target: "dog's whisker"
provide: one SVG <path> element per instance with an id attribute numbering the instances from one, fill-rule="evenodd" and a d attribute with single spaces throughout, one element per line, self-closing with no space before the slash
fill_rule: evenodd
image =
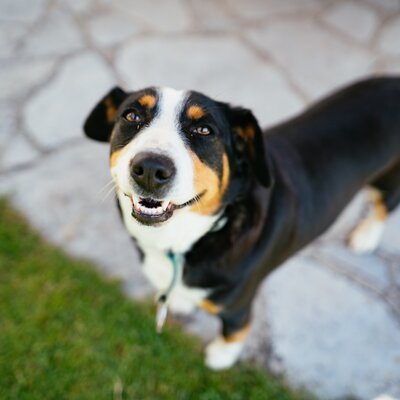
<path id="1" fill-rule="evenodd" d="M 115 186 L 115 184 L 112 178 L 111 180 L 106 183 L 98 192 L 97 195 L 100 195 L 110 187 L 110 185 L 114 184 Z"/>
<path id="2" fill-rule="evenodd" d="M 199 195 L 195 195 L 193 199 L 193 206 L 195 207 L 199 207 L 200 205 L 200 197 Z"/>
<path id="3" fill-rule="evenodd" d="M 108 191 L 101 200 L 100 202 L 101 204 L 104 203 L 105 200 L 109 197 L 111 193 L 113 193 L 116 189 L 117 188 L 115 184 L 108 190 Z"/>

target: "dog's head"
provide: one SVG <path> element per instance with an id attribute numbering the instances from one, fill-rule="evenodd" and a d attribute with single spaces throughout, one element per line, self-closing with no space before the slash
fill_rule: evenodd
<path id="1" fill-rule="evenodd" d="M 187 211 L 204 215 L 216 215 L 228 204 L 247 191 L 253 183 L 270 186 L 270 176 L 265 157 L 261 131 L 255 118 L 249 110 L 232 107 L 225 103 L 217 102 L 197 92 L 178 91 L 168 88 L 149 88 L 128 94 L 119 88 L 114 88 L 98 103 L 85 122 L 84 129 L 87 136 L 98 141 L 111 142 L 110 163 L 111 173 L 118 190 L 130 198 L 132 205 L 132 216 L 141 224 L 158 226 L 170 219 L 177 213 Z"/>

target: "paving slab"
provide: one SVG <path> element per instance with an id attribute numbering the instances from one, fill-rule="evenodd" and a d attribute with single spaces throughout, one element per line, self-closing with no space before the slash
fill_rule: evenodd
<path id="1" fill-rule="evenodd" d="M 379 254 L 356 254 L 346 247 L 344 243 L 333 241 L 326 241 L 323 246 L 318 246 L 320 256 L 333 260 L 338 269 L 342 269 L 342 271 L 348 275 L 352 276 L 355 280 L 360 279 L 364 280 L 372 286 L 377 288 L 382 293 L 389 288 L 391 281 L 390 271 L 386 262 L 380 258 Z M 396 223 L 400 222 L 398 219 Z"/>
<path id="2" fill-rule="evenodd" d="M 88 31 L 93 42 L 100 47 L 110 47 L 128 39 L 136 33 L 140 32 L 142 28 L 140 24 L 125 14 L 119 13 L 107 13 L 95 16 L 87 21 Z"/>
<path id="3" fill-rule="evenodd" d="M 63 5 L 67 6 L 68 8 L 77 14 L 80 15 L 84 14 L 88 12 L 94 7 L 96 6 L 96 0 L 77 0 L 65 2 L 63 0 L 59 0 L 60 4 L 64 3 Z"/>
<path id="4" fill-rule="evenodd" d="M 380 49 L 389 54 L 394 55 L 400 55 L 400 47 L 399 43 L 400 31 L 400 16 L 388 22 L 383 29 L 379 38 L 378 45 Z"/>
<path id="5" fill-rule="evenodd" d="M 400 257 L 400 209 L 396 209 L 391 215 L 389 219 L 385 228 L 382 243 L 382 247 L 386 249 L 391 252 L 398 254 Z M 400 266 L 400 260 L 399 263 Z"/>
<path id="6" fill-rule="evenodd" d="M 333 90 L 344 84 L 369 74 L 373 71 L 373 62 L 376 57 L 367 50 L 353 45 L 342 38 L 334 35 L 326 30 L 313 20 L 308 18 L 298 17 L 290 19 L 273 21 L 264 28 L 251 30 L 248 36 L 257 46 L 271 56 L 280 65 L 285 68 L 295 82 L 312 100 L 326 94 L 329 90 Z"/>
<path id="7" fill-rule="evenodd" d="M 17 98 L 26 94 L 33 88 L 42 84 L 44 79 L 49 76 L 54 66 L 54 60 L 48 59 L 31 60 L 21 59 L 15 59 L 10 62 L 5 63 L 0 70 L 0 85 L 1 89 L 0 94 L 0 100 L 3 100 Z M 26 66 L 29 62 L 29 74 L 26 73 Z"/>
<path id="8" fill-rule="evenodd" d="M 18 114 L 16 109 L 15 104 L 13 104 L 9 101 L 0 101 L 0 152 L 2 149 L 9 136 L 15 132 L 17 128 L 17 114 Z"/>
<path id="9" fill-rule="evenodd" d="M 359 41 L 367 43 L 371 40 L 380 22 L 380 20 L 377 12 L 366 4 L 354 1 L 334 2 L 322 15 L 322 20 L 331 26 Z M 356 25 L 354 21 L 357 21 Z"/>
<path id="10" fill-rule="evenodd" d="M 400 12 L 400 1 L 398 0 L 365 0 L 372 5 L 376 6 L 376 7 L 389 12 L 391 13 L 396 12 Z"/>
<path id="11" fill-rule="evenodd" d="M 383 74 L 387 73 L 390 74 L 395 74 L 400 75 L 400 56 L 396 57 L 390 58 L 384 58 L 381 62 L 381 63 L 379 67 L 379 72 Z"/>
<path id="12" fill-rule="evenodd" d="M 127 14 L 129 14 L 137 18 L 148 26 L 153 32 L 181 32 L 190 28 L 191 24 L 191 15 L 185 0 L 170 0 L 166 1 L 162 0 L 145 1 L 137 0 L 114 0 L 111 2 L 106 0 L 105 3 Z"/>
<path id="13" fill-rule="evenodd" d="M 24 136 L 20 133 L 9 138 L 8 143 L 5 144 L 6 148 L 1 152 L 1 142 L 0 145 L 0 172 L 13 169 L 25 164 L 31 163 L 41 155 Z"/>
<path id="14" fill-rule="evenodd" d="M 208 32 L 216 32 L 230 30 L 236 30 L 238 23 L 232 14 L 232 11 L 230 7 L 219 1 L 211 0 L 203 0 L 200 2 L 196 0 L 188 0 L 191 7 L 191 12 L 193 16 L 193 28 L 201 30 L 205 30 Z"/>
<path id="15" fill-rule="evenodd" d="M 271 64 L 259 59 L 238 40 L 227 35 L 216 35 L 211 41 L 198 35 L 188 37 L 171 39 L 153 37 L 140 40 L 134 40 L 122 48 L 116 56 L 116 68 L 126 83 L 128 88 L 133 90 L 148 86 L 169 86 L 181 89 L 187 89 L 198 90 L 220 100 L 251 108 L 263 125 L 274 123 L 301 110 L 304 102 L 289 86 L 279 71 Z M 257 80 L 247 79 L 248 76 L 257 76 Z"/>
<path id="16" fill-rule="evenodd" d="M 312 387 L 318 398 L 342 398 L 351 395 L 361 399 L 370 399 L 383 393 L 400 398 L 400 331 L 398 322 L 394 321 L 385 304 L 375 301 L 364 291 L 320 265 L 297 257 L 278 270 L 267 280 L 266 291 L 269 319 L 269 326 L 273 347 L 273 353 L 285 366 L 285 371 L 291 382 L 299 386 Z"/>
<path id="17" fill-rule="evenodd" d="M 45 12 L 48 0 L 21 0 L 17 1 L 13 0 L 2 0 L 0 3 L 0 20 L 2 20 L 32 22 L 36 20 Z"/>
<path id="18" fill-rule="evenodd" d="M 111 70 L 100 56 L 92 52 L 87 52 L 68 59 L 59 70 L 54 78 L 31 98 L 23 111 L 24 124 L 27 131 L 31 133 L 44 148 L 54 148 L 73 138 L 78 138 L 82 136 L 82 125 L 89 112 L 100 99 L 115 83 L 115 79 Z"/>
<path id="19" fill-rule="evenodd" d="M 397 287 L 400 288 L 400 265 L 394 265 L 393 268 L 393 272 L 394 280 L 395 280 L 394 282 Z"/>
<path id="20" fill-rule="evenodd" d="M 43 22 L 38 25 L 34 31 L 30 33 L 22 47 L 22 51 L 24 55 L 35 56 L 58 56 L 68 54 L 83 48 L 84 46 L 83 36 L 81 34 L 72 18 L 62 10 L 55 10 L 48 14 Z"/>
<path id="21" fill-rule="evenodd" d="M 265 18 L 279 15 L 304 13 L 313 14 L 319 10 L 323 6 L 323 2 L 316 0 L 303 0 L 300 2 L 296 0 L 253 0 L 247 1 L 245 7 L 241 0 L 226 0 L 227 4 L 232 8 L 238 17 L 250 20 L 261 20 Z"/>
<path id="22" fill-rule="evenodd" d="M 4 21 L 0 19 L 0 60 L 7 60 L 15 54 L 18 41 L 27 33 L 28 27 L 25 23 L 21 22 L 9 21 Z"/>

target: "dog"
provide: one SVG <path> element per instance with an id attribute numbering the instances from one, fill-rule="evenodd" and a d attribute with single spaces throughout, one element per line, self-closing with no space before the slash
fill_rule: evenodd
<path id="1" fill-rule="evenodd" d="M 292 119 L 262 131 L 251 110 L 214 100 L 198 92 L 152 87 L 128 93 L 117 86 L 104 96 L 89 115 L 84 125 L 85 135 L 95 140 L 110 143 L 110 171 L 116 187 L 117 201 L 127 230 L 137 243 L 142 255 L 144 272 L 158 290 L 164 292 L 162 301 L 174 312 L 190 312 L 196 305 L 218 316 L 222 324 L 221 334 L 206 347 L 205 364 L 212 369 L 223 369 L 232 366 L 240 355 L 250 324 L 251 304 L 264 277 L 326 230 L 360 189 L 368 188 L 370 205 L 368 214 L 349 236 L 349 246 L 356 252 L 371 252 L 377 247 L 388 215 L 400 201 L 400 77 L 375 77 L 355 83 L 334 93 Z"/>

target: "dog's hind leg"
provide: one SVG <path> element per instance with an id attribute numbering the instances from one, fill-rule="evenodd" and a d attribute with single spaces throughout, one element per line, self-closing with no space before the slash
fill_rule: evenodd
<path id="1" fill-rule="evenodd" d="M 388 212 L 390 212 L 394 210 L 400 202 L 400 160 L 397 163 L 374 180 L 371 184 L 374 188 L 378 189 L 382 194 L 384 202 L 387 208 Z"/>
<path id="2" fill-rule="evenodd" d="M 385 203 L 384 204 L 382 193 L 378 190 L 370 187 L 368 195 L 370 208 L 367 216 L 359 223 L 351 233 L 349 238 L 348 245 L 354 252 L 361 253 L 369 253 L 374 251 L 378 246 L 384 230 L 384 227 L 388 212 Z"/>
<path id="3" fill-rule="evenodd" d="M 386 171 L 370 183 L 370 187 L 368 193 L 370 208 L 368 215 L 357 226 L 350 235 L 349 240 L 349 247 L 354 251 L 360 253 L 369 253 L 375 250 L 378 246 L 383 233 L 386 220 L 388 215 L 400 202 L 400 162 L 399 162 Z"/>

